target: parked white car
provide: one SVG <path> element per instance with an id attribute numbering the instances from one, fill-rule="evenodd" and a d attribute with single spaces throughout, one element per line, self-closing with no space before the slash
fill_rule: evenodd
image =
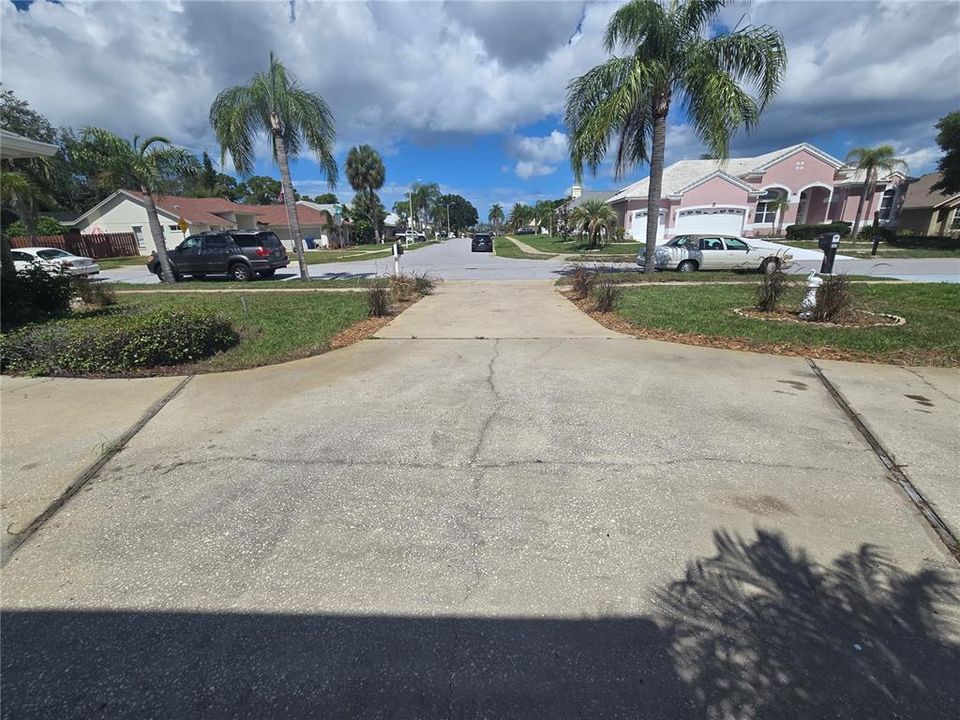
<path id="1" fill-rule="evenodd" d="M 748 239 L 721 235 L 678 235 L 656 249 L 655 262 L 656 270 L 675 270 L 681 272 L 691 272 L 699 270 L 751 270 L 769 273 L 777 267 L 786 268 L 793 262 L 793 256 L 788 251 L 751 245 Z M 637 255 L 637 264 L 643 266 L 644 262 L 643 250 Z"/>
<path id="2" fill-rule="evenodd" d="M 100 273 L 100 266 L 91 258 L 78 256 L 58 248 L 35 247 L 17 248 L 12 250 L 13 259 L 15 268 L 18 272 L 32 265 L 36 265 L 42 268 L 52 275 L 62 273 L 74 276 L 88 276 Z"/>

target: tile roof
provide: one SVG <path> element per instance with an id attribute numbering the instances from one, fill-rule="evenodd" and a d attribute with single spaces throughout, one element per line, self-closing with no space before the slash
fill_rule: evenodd
<path id="1" fill-rule="evenodd" d="M 219 213 L 258 214 L 255 206 L 239 204 L 222 198 L 194 198 L 168 195 L 154 198 L 157 208 L 174 217 L 182 217 L 190 223 L 212 225 L 222 225 L 232 223 L 229 219 L 222 217 Z M 125 190 L 121 191 L 142 202 L 144 197 L 143 193 L 133 190 Z"/>
<path id="2" fill-rule="evenodd" d="M 664 169 L 662 192 L 663 198 L 676 193 L 719 170 L 737 178 L 760 170 L 801 149 L 807 149 L 837 167 L 843 166 L 840 161 L 808 143 L 797 144 L 752 157 L 731 158 L 721 161 L 713 159 L 683 160 L 676 162 Z M 615 202 L 633 198 L 646 198 L 649 190 L 649 176 L 621 190 L 608 201 Z"/>
<path id="3" fill-rule="evenodd" d="M 589 200 L 598 200 L 605 201 L 612 197 L 616 191 L 597 191 L 583 190 L 581 195 L 566 202 L 564 205 L 568 210 L 572 210 L 582 205 Z"/>
<path id="4" fill-rule="evenodd" d="M 257 212 L 257 223 L 269 225 L 273 227 L 288 227 L 289 224 L 285 206 L 281 204 L 257 205 L 246 206 Z M 298 219 L 301 225 L 324 225 L 332 218 L 332 214 L 325 210 L 321 211 L 301 202 L 296 202 L 296 208 Z"/>

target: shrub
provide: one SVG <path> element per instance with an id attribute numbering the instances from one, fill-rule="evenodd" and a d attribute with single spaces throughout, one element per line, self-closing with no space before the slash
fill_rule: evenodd
<path id="1" fill-rule="evenodd" d="M 824 277 L 824 283 L 817 289 L 816 304 L 809 319 L 818 322 L 842 322 L 851 310 L 854 299 L 853 285 L 845 274 L 838 274 Z"/>
<path id="2" fill-rule="evenodd" d="M 85 278 L 75 278 L 72 283 L 75 293 L 84 304 L 102 308 L 115 305 L 117 301 L 114 290 L 109 286 L 100 281 L 96 281 Z"/>
<path id="3" fill-rule="evenodd" d="M 409 276 L 402 275 L 391 275 L 389 281 L 390 292 L 395 302 L 406 302 L 412 299 L 416 293 L 413 281 Z"/>
<path id="4" fill-rule="evenodd" d="M 785 292 L 791 287 L 792 283 L 789 277 L 778 265 L 772 272 L 761 274 L 755 293 L 756 308 L 763 312 L 772 312 L 778 307 Z"/>
<path id="5" fill-rule="evenodd" d="M 371 317 L 382 317 L 390 314 L 390 307 L 387 281 L 381 277 L 377 277 L 366 291 L 366 297 L 368 305 L 368 312 Z"/>
<path id="6" fill-rule="evenodd" d="M 0 361 L 4 369 L 35 374 L 51 374 L 112 373 L 195 361 L 230 347 L 240 339 L 229 321 L 221 314 L 203 309 L 177 310 L 165 308 L 149 312 L 56 321 L 24 327 L 3 337 Z"/>
<path id="7" fill-rule="evenodd" d="M 835 233 L 839 233 L 843 237 L 847 237 L 850 235 L 852 224 L 848 222 L 843 221 L 831 223 L 809 225 L 805 224 L 797 224 L 791 225 L 786 228 L 786 239 L 794 241 L 815 241 L 819 234 L 828 232 Z"/>
<path id="8" fill-rule="evenodd" d="M 911 231 L 907 230 L 903 235 L 898 230 L 898 234 L 890 238 L 886 238 L 887 243 L 893 246 L 909 249 L 929 249 L 960 250 L 960 236 L 956 237 L 940 236 L 928 236 L 918 235 Z"/>
<path id="9" fill-rule="evenodd" d="M 597 271 L 593 287 L 591 292 L 595 303 L 595 310 L 598 312 L 610 312 L 614 310 L 623 292 L 623 288 L 618 285 L 615 281 L 607 276 L 610 274 Z"/>
<path id="10" fill-rule="evenodd" d="M 597 280 L 597 272 L 593 269 L 589 268 L 582 264 L 574 264 L 570 273 L 572 280 L 572 291 L 581 299 L 589 297 Z"/>
<path id="11" fill-rule="evenodd" d="M 433 294 L 440 281 L 438 279 L 431 276 L 426 272 L 415 273 L 411 276 L 415 291 L 419 294 L 424 296 Z"/>
<path id="12" fill-rule="evenodd" d="M 46 216 L 39 216 L 36 221 L 35 234 L 39 236 L 58 235 L 62 235 L 68 232 L 66 228 L 53 218 Z M 27 230 L 24 224 L 21 220 L 17 220 L 4 228 L 4 233 L 9 237 L 24 237 L 28 235 Z"/>
<path id="13" fill-rule="evenodd" d="M 74 291 L 69 276 L 59 274 L 51 275 L 38 266 L 32 265 L 18 272 L 4 271 L 0 296 L 0 317 L 4 328 L 13 328 L 32 323 L 40 322 L 68 313 Z"/>

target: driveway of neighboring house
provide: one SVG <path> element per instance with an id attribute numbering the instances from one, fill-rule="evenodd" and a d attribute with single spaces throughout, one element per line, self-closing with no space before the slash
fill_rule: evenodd
<path id="1" fill-rule="evenodd" d="M 338 717 L 607 717 L 946 718 L 955 715 L 960 615 L 949 594 L 960 592 L 960 567 L 805 360 L 636 340 L 601 328 L 556 293 L 550 282 L 445 283 L 373 337 L 339 351 L 278 366 L 195 377 L 71 500 L 11 556 L 3 571 L 3 716 Z M 879 371 L 870 366 L 828 362 L 824 370 L 955 529 L 959 518 L 948 474 L 958 465 L 957 428 L 957 371 Z M 4 445 L 11 421 L 5 399 Z"/>

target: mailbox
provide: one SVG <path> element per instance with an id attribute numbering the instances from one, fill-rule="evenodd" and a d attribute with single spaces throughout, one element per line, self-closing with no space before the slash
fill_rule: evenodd
<path id="1" fill-rule="evenodd" d="M 404 250 L 403 245 L 399 242 L 395 242 L 393 246 L 393 256 L 398 257 L 404 254 Z"/>
<path id="2" fill-rule="evenodd" d="M 832 250 L 836 250 L 838 248 L 840 240 L 840 235 L 837 233 L 831 233 L 822 233 L 818 236 L 819 248 L 825 252 Z"/>

